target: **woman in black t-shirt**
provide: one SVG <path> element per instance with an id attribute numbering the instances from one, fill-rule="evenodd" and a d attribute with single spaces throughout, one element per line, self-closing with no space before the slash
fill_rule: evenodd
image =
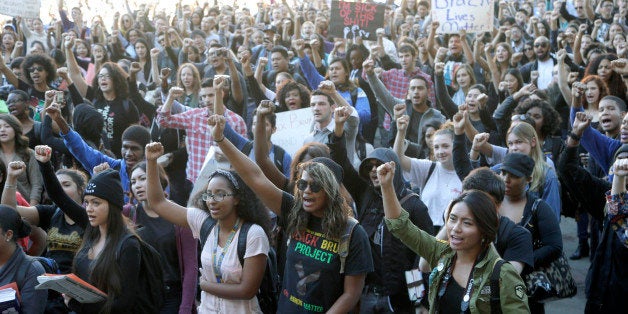
<path id="1" fill-rule="evenodd" d="M 225 118 L 221 116 L 214 115 L 209 118 L 213 138 L 243 180 L 258 196 L 265 206 L 280 216 L 289 239 L 280 295 L 278 312 L 284 313 L 337 312 L 351 312 L 360 298 L 367 272 L 373 271 L 373 267 L 367 235 L 363 228 L 357 224 L 350 233 L 346 261 L 343 266 L 339 253 L 343 244 L 341 237 L 345 234 L 350 219 L 347 215 L 350 211 L 340 193 L 339 185 L 332 171 L 324 165 L 316 162 L 305 162 L 300 167 L 294 196 L 282 191 L 266 178 L 259 167 L 224 137 Z M 267 107 L 260 107 L 257 112 L 271 110 Z"/>

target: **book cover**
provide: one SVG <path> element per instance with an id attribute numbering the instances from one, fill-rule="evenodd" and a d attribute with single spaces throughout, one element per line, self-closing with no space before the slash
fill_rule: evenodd
<path id="1" fill-rule="evenodd" d="M 51 289 L 64 294 L 76 300 L 81 303 L 94 303 L 103 301 L 107 298 L 107 294 L 76 276 L 75 274 L 67 274 L 63 275 L 53 274 L 47 274 L 37 277 L 39 284 L 34 288 L 39 289 Z"/>
<path id="2" fill-rule="evenodd" d="M 0 287 L 0 313 L 19 313 L 20 309 L 20 296 L 18 288 L 16 282 L 11 283 Z"/>

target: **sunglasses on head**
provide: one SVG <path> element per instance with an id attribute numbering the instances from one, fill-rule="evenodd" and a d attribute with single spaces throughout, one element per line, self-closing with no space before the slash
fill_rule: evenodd
<path id="1" fill-rule="evenodd" d="M 297 188 L 301 191 L 305 191 L 309 185 L 311 192 L 316 193 L 320 192 L 322 190 L 322 186 L 319 183 L 315 182 L 309 182 L 305 180 L 301 179 L 297 181 Z"/>

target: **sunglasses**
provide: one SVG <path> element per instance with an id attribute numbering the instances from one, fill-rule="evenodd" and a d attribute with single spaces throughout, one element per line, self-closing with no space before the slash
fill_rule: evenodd
<path id="1" fill-rule="evenodd" d="M 536 48 L 543 47 L 547 47 L 548 45 L 548 43 L 538 43 L 534 44 L 535 49 Z"/>
<path id="2" fill-rule="evenodd" d="M 519 115 L 514 115 L 511 117 L 511 121 L 526 121 L 528 117 L 527 115 L 523 114 L 517 114 Z"/>
<path id="3" fill-rule="evenodd" d="M 301 191 L 305 191 L 309 185 L 311 192 L 316 193 L 320 192 L 322 190 L 322 186 L 318 183 L 314 182 L 309 182 L 305 180 L 301 179 L 297 181 L 297 188 Z"/>
<path id="4" fill-rule="evenodd" d="M 40 72 L 44 71 L 44 67 L 42 66 L 35 66 L 28 68 L 28 71 L 31 73 L 36 72 L 34 71 Z"/>

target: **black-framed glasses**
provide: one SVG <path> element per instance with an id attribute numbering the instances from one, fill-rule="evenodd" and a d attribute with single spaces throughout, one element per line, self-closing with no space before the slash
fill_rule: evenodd
<path id="1" fill-rule="evenodd" d="M 233 196 L 237 194 L 233 193 L 218 193 L 214 194 L 208 193 L 203 193 L 201 196 L 204 201 L 209 201 L 213 199 L 214 201 L 219 202 L 223 201 L 225 197 L 229 196 Z"/>
<path id="2" fill-rule="evenodd" d="M 42 66 L 35 66 L 28 68 L 28 71 L 31 73 L 36 72 L 34 71 L 40 72 L 44 71 L 45 68 Z"/>
<path id="3" fill-rule="evenodd" d="M 543 47 L 547 47 L 548 45 L 548 43 L 544 42 L 542 43 L 538 43 L 534 44 L 535 49 L 536 48 Z"/>
<path id="4" fill-rule="evenodd" d="M 19 103 L 25 102 L 27 100 L 23 99 L 16 99 L 18 100 L 13 99 L 13 100 L 6 101 L 6 104 L 9 105 Z"/>
<path id="5" fill-rule="evenodd" d="M 108 74 L 100 74 L 96 77 L 99 79 L 109 79 L 112 77 Z"/>
<path id="6" fill-rule="evenodd" d="M 301 191 L 305 191 L 309 185 L 311 192 L 316 193 L 317 193 L 322 190 L 322 185 L 316 182 L 309 182 L 305 180 L 301 179 L 297 181 L 297 188 Z"/>

